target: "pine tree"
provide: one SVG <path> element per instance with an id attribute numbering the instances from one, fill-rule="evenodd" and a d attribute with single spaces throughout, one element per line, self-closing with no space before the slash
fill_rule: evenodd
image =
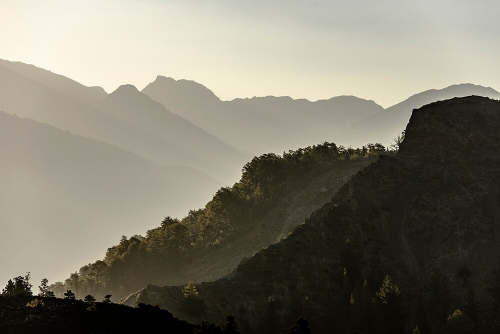
<path id="1" fill-rule="evenodd" d="M 55 296 L 54 292 L 49 290 L 48 284 L 48 280 L 45 278 L 43 280 L 42 278 L 41 284 L 39 287 L 39 292 L 38 296 L 43 297 L 50 298 L 54 298 Z"/>
<path id="2" fill-rule="evenodd" d="M 379 327 L 383 333 L 404 333 L 404 324 L 406 317 L 403 308 L 400 288 L 394 283 L 392 281 L 389 275 L 386 275 L 379 290 L 376 293 L 377 308 L 380 316 L 377 318 Z"/>
<path id="3" fill-rule="evenodd" d="M 93 298 L 93 296 L 89 294 L 90 295 L 85 296 L 84 301 L 90 304 L 94 304 L 96 300 L 94 296 Z"/>
<path id="4" fill-rule="evenodd" d="M 20 276 L 16 277 L 12 280 L 9 280 L 6 286 L 2 291 L 2 295 L 7 296 L 12 296 L 25 295 L 32 296 L 32 284 L 28 283 L 31 277 L 29 271 L 24 277 Z"/>
<path id="5" fill-rule="evenodd" d="M 444 333 L 449 334 L 469 334 L 474 332 L 474 327 L 472 322 L 470 318 L 465 315 L 461 310 L 457 309 L 448 317 Z"/>
<path id="6" fill-rule="evenodd" d="M 206 308 L 205 300 L 199 296 L 199 294 L 195 285 L 191 280 L 187 285 L 183 287 L 182 291 L 184 297 L 183 304 L 185 312 L 193 316 L 197 317 L 202 315 Z"/>
<path id="7" fill-rule="evenodd" d="M 71 290 L 67 290 L 67 291 L 68 292 L 64 293 L 64 297 L 65 295 L 64 299 L 74 300 L 76 299 L 75 295 Z"/>

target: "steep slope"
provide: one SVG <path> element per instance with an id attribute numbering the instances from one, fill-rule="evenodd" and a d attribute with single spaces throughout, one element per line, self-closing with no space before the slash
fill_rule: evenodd
<path id="1" fill-rule="evenodd" d="M 133 85 L 123 85 L 106 97 L 102 104 L 104 110 L 115 118 L 124 122 L 145 133 L 158 139 L 165 144 L 163 151 L 150 154 L 142 153 L 147 157 L 165 164 L 174 163 L 183 165 L 203 167 L 205 172 L 227 182 L 237 180 L 240 174 L 240 170 L 234 166 L 240 166 L 244 160 L 243 156 L 235 149 L 181 117 L 173 114 L 167 110 L 160 104 L 139 91 Z"/>
<path id="2" fill-rule="evenodd" d="M 286 195 L 277 203 L 261 218 L 257 219 L 250 225 L 240 231 L 235 235 L 221 243 L 218 247 L 205 252 L 202 256 L 193 259 L 193 261 L 173 275 L 165 277 L 156 283 L 160 285 L 178 285 L 185 284 L 190 281 L 197 283 L 212 281 L 223 277 L 233 271 L 242 260 L 250 257 L 255 253 L 277 242 L 288 235 L 292 229 L 301 224 L 313 212 L 329 201 L 332 197 L 349 178 L 363 168 L 377 160 L 377 156 L 371 156 L 366 158 L 360 158 L 353 160 L 340 160 L 335 162 L 326 170 L 308 175 L 304 175 L 301 186 Z"/>
<path id="3" fill-rule="evenodd" d="M 13 62 L 0 59 L 0 67 L 6 68 L 30 80 L 48 87 L 64 95 L 72 98 L 80 102 L 91 105 L 96 105 L 104 99 L 107 95 L 103 88 L 99 87 L 87 87 L 75 81 L 65 77 L 37 67 L 19 62 Z"/>
<path id="4" fill-rule="evenodd" d="M 0 110 L 52 125 L 61 129 L 67 129 L 71 132 L 119 146 L 158 163 L 183 165 L 207 172 L 227 184 L 233 183 L 240 174 L 239 167 L 246 159 L 238 151 L 201 129 L 194 126 L 185 120 L 168 112 L 161 106 L 135 90 L 135 94 L 129 95 L 127 89 L 123 87 L 109 96 L 99 89 L 87 87 L 62 76 L 25 64 L 0 61 Z M 149 128 L 155 128 L 154 134 Z"/>
<path id="5" fill-rule="evenodd" d="M 411 332 L 415 326 L 442 330 L 451 325 L 448 316 L 457 307 L 466 310 L 469 323 L 472 316 L 470 295 L 487 310 L 495 300 L 491 297 L 492 271 L 500 259 L 499 221 L 500 183 L 500 102 L 475 96 L 434 103 L 414 111 L 406 130 L 406 137 L 397 156 L 381 156 L 379 161 L 361 171 L 339 190 L 330 202 L 314 213 L 287 238 L 259 252 L 239 265 L 233 273 L 216 282 L 197 284 L 198 294 L 206 300 L 206 310 L 203 317 L 215 322 L 227 312 L 234 312 L 246 334 L 284 331 L 300 314 L 307 317 L 315 333 L 350 332 L 356 329 L 362 332 Z M 129 298 L 128 303 L 145 302 L 164 307 L 183 319 L 196 319 L 186 307 L 180 287 L 148 287 Z M 398 288 L 386 278 L 385 288 L 378 290 L 387 273 Z M 481 319 L 485 321 L 490 313 L 485 312 Z"/>
<path id="6" fill-rule="evenodd" d="M 280 153 L 292 147 L 304 147 L 323 141 L 332 141 L 335 134 L 344 130 L 354 122 L 384 109 L 372 101 L 365 100 L 350 96 L 335 97 L 331 99 L 312 102 L 303 99 L 299 100 L 294 100 L 288 97 L 255 97 L 251 99 L 236 99 L 232 101 L 222 101 L 207 88 L 193 81 L 179 80 L 158 76 L 156 80 L 141 91 L 161 103 L 168 109 L 212 133 L 226 142 L 230 143 L 242 151 L 257 155 L 268 152 Z"/>
<path id="7" fill-rule="evenodd" d="M 359 121 L 354 123 L 342 136 L 346 142 L 348 142 L 355 146 L 369 141 L 374 142 L 379 142 L 385 145 L 392 143 L 393 138 L 400 133 L 405 127 L 411 115 L 411 111 L 421 107 L 432 102 L 458 97 L 473 95 L 488 97 L 496 99 L 500 99 L 500 93 L 491 88 L 470 84 L 461 84 L 459 85 L 453 85 L 440 90 L 432 89 L 414 95 L 402 102 L 368 117 Z"/>
<path id="8" fill-rule="evenodd" d="M 119 244 L 109 247 L 103 259 L 81 267 L 78 275 L 74 274 L 62 285 L 57 285 L 57 293 L 60 297 L 65 290 L 70 289 L 80 297 L 90 294 L 97 296 L 112 294 L 117 298 L 125 297 L 148 284 L 172 285 L 215 280 L 232 271 L 241 260 L 287 236 L 294 227 L 303 223 L 305 218 L 328 201 L 335 192 L 355 173 L 377 159 L 377 152 L 338 149 L 335 144 L 325 143 L 310 148 L 291 151 L 283 156 L 268 154 L 256 157 L 244 166 L 241 180 L 232 186 L 219 189 L 203 209 L 190 210 L 187 216 L 180 220 L 166 217 L 159 226 L 147 231 L 144 237 L 122 238 Z"/>
<path id="9" fill-rule="evenodd" d="M 44 275 L 51 280 L 63 278 L 65 274 L 76 269 L 74 263 L 86 263 L 103 252 L 112 240 L 118 240 L 122 234 L 130 235 L 140 233 L 158 224 L 166 214 L 180 217 L 186 215 L 190 208 L 203 206 L 222 184 L 207 175 L 187 167 L 159 165 L 120 148 L 80 136 L 28 119 L 22 119 L 0 111 L 0 227 L 0 252 L 5 255 L 0 258 L 0 282 L 5 282 L 10 278 L 31 271 L 36 281 Z"/>

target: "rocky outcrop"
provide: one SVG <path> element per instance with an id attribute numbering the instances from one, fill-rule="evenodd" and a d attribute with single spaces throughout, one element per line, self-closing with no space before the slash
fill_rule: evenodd
<path id="1" fill-rule="evenodd" d="M 488 303 L 488 287 L 492 276 L 491 271 L 500 259 L 500 101 L 473 96 L 434 103 L 414 111 L 406 130 L 406 137 L 397 156 L 381 156 L 379 161 L 362 170 L 338 191 L 331 201 L 315 212 L 306 223 L 299 226 L 285 239 L 257 253 L 242 263 L 229 276 L 211 283 L 202 283 L 197 286 L 200 296 L 206 299 L 207 309 L 203 317 L 215 322 L 223 318 L 228 311 L 234 313 L 246 333 L 264 332 L 271 325 L 284 332 L 299 314 L 306 316 L 315 333 L 329 333 L 338 328 L 338 324 L 345 323 L 345 312 L 338 308 L 339 300 L 343 294 L 355 293 L 350 287 L 356 286 L 357 282 L 365 280 L 373 292 L 379 287 L 385 274 L 389 274 L 400 287 L 406 299 L 407 312 L 411 313 L 421 290 L 429 283 L 430 272 L 438 270 L 450 279 L 450 291 L 456 298 L 447 307 L 455 307 L 464 291 L 464 283 L 457 274 L 459 268 L 468 268 L 467 282 L 475 288 L 477 301 Z M 136 301 L 155 304 L 184 319 L 195 320 L 179 307 L 182 302 L 181 287 L 149 287 L 135 295 Z M 352 284 L 343 283 L 348 278 Z"/>

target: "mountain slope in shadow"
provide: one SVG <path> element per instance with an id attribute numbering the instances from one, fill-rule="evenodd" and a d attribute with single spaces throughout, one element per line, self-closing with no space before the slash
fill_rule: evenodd
<path id="1" fill-rule="evenodd" d="M 443 329 L 451 312 L 464 306 L 464 298 L 470 298 L 470 286 L 474 289 L 475 301 L 485 307 L 493 307 L 491 289 L 500 258 L 500 215 L 498 204 L 500 200 L 500 177 L 498 171 L 500 160 L 500 101 L 474 96 L 433 103 L 414 111 L 406 128 L 406 136 L 396 156 L 380 156 L 380 160 L 362 170 L 340 189 L 330 202 L 312 214 L 305 224 L 299 226 L 285 239 L 255 254 L 223 279 L 197 285 L 200 298 L 205 298 L 206 308 L 203 318 L 215 321 L 228 312 L 233 312 L 246 333 L 281 332 L 300 315 L 306 317 L 315 333 L 349 333 L 362 328 L 384 332 L 405 332 L 384 329 L 399 321 L 410 332 L 416 325 Z M 160 287 L 151 285 L 128 298 L 128 303 L 143 302 L 161 306 L 183 319 L 198 319 L 183 308 L 182 287 Z M 383 290 L 382 282 L 387 280 L 386 274 L 391 277 L 392 291 Z M 428 321 L 418 315 L 427 312 Z M 465 270 L 468 274 L 465 279 L 459 274 Z M 398 298 L 389 300 L 390 293 Z"/>

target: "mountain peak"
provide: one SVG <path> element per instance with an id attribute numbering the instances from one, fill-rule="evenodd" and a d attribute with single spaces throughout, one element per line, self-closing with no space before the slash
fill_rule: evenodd
<path id="1" fill-rule="evenodd" d="M 500 115 L 500 101 L 478 96 L 469 96 L 436 102 L 426 105 L 419 109 L 414 110 L 405 131 L 406 138 L 401 146 L 400 154 L 404 155 L 411 154 L 440 156 L 445 155 L 447 151 L 453 150 L 456 155 L 460 152 L 470 157 L 479 154 L 484 154 L 484 150 L 498 150 Z M 451 115 L 454 122 L 450 122 Z M 449 114 L 452 110 L 453 115 Z"/>
<path id="2" fill-rule="evenodd" d="M 209 89 L 203 85 L 194 81 L 182 79 L 178 80 L 168 77 L 158 75 L 155 81 L 151 83 L 142 90 L 142 92 L 156 100 L 161 96 L 168 98 L 173 103 L 171 104 L 176 105 L 178 101 L 191 101 L 193 104 L 210 102 L 215 103 L 220 102 L 220 99 Z"/>
<path id="3" fill-rule="evenodd" d="M 115 94 L 132 93 L 138 93 L 139 91 L 134 85 L 130 84 L 125 84 L 120 86 L 113 92 L 110 94 Z"/>

